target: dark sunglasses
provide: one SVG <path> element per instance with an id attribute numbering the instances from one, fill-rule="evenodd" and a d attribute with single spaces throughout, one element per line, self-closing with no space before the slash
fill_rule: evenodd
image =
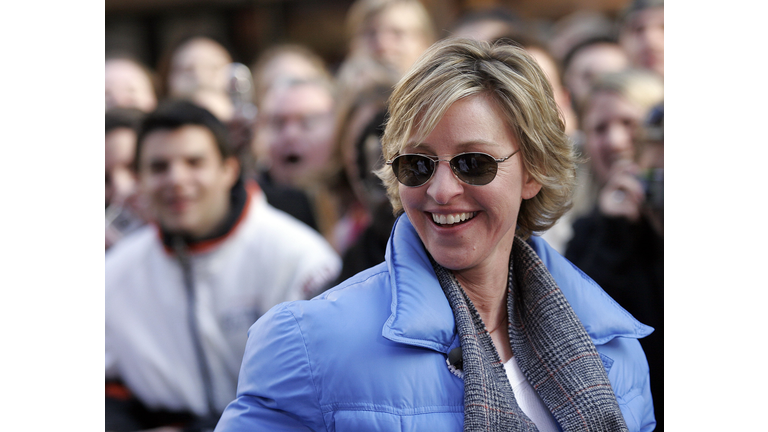
<path id="1" fill-rule="evenodd" d="M 497 159 L 486 153 L 473 152 L 461 153 L 449 159 L 440 159 L 436 156 L 431 156 L 420 154 L 401 154 L 385 163 L 391 166 L 396 177 L 401 184 L 411 187 L 421 186 L 428 182 L 434 174 L 440 161 L 448 162 L 453 172 L 459 180 L 471 185 L 487 185 L 495 178 L 498 168 L 498 164 L 507 160 L 517 153 L 519 149 L 506 157 Z"/>

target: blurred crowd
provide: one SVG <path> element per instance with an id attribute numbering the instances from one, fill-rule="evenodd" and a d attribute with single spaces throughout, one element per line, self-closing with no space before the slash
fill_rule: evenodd
<path id="1" fill-rule="evenodd" d="M 536 59 L 547 75 L 567 133 L 581 160 L 572 209 L 542 237 L 594 280 L 636 319 L 657 329 L 641 342 L 648 357 L 658 430 L 663 430 L 663 44 L 663 0 L 631 0 L 618 18 L 581 10 L 555 22 L 545 41 L 513 10 L 497 7 L 463 15 L 447 29 L 436 29 L 425 7 L 417 0 L 356 0 L 347 13 L 348 55 L 332 68 L 309 47 L 285 42 L 272 46 L 247 65 L 235 62 L 222 43 L 205 34 L 191 34 L 171 47 L 155 66 L 143 64 L 128 55 L 107 55 L 105 63 L 105 105 L 106 389 L 107 430 L 139 430 L 163 427 L 178 430 L 211 430 L 225 405 L 233 398 L 248 327 L 262 314 L 281 301 L 310 298 L 358 272 L 381 262 L 395 217 L 380 180 L 372 172 L 383 165 L 380 143 L 387 117 L 387 100 L 393 87 L 440 34 L 521 45 Z"/>

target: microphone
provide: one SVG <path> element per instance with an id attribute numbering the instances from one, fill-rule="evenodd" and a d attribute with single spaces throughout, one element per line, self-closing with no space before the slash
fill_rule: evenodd
<path id="1" fill-rule="evenodd" d="M 448 364 L 452 366 L 458 370 L 462 370 L 463 366 L 462 350 L 460 346 L 455 348 L 448 353 Z"/>

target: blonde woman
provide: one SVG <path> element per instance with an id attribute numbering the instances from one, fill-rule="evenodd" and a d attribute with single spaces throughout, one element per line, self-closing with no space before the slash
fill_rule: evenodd
<path id="1" fill-rule="evenodd" d="M 651 332 L 618 306 L 592 281 L 532 233 L 546 229 L 568 208 L 574 176 L 573 156 L 546 77 L 539 66 L 523 49 L 461 39 L 441 41 L 431 47 L 396 87 L 390 101 L 390 116 L 382 142 L 386 165 L 379 172 L 397 214 L 384 262 L 355 276 L 311 301 L 288 303 L 275 307 L 250 329 L 236 399 L 226 410 L 216 430 L 409 431 L 648 431 L 655 427 L 646 360 L 637 339 Z"/>

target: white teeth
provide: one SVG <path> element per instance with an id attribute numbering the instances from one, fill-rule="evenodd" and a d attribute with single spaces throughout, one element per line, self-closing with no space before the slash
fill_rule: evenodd
<path id="1" fill-rule="evenodd" d="M 457 223 L 468 220 L 475 216 L 475 212 L 468 213 L 461 213 L 457 214 L 445 215 L 432 214 L 433 221 L 438 224 L 444 225 L 448 223 L 448 225 Z"/>

